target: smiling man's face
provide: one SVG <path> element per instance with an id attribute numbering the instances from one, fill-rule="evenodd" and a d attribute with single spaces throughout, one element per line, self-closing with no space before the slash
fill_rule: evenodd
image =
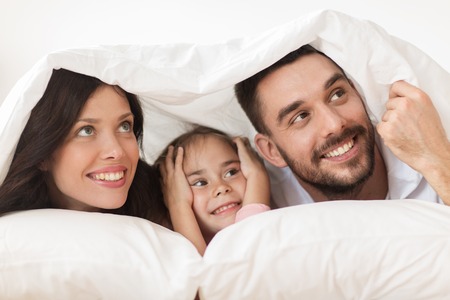
<path id="1" fill-rule="evenodd" d="M 279 167 L 289 166 L 296 175 L 298 180 L 307 190 L 316 189 L 331 199 L 335 199 L 359 189 L 373 173 L 374 163 L 374 130 L 359 94 L 337 66 L 329 59 L 319 54 L 308 54 L 272 72 L 259 83 L 257 91 L 261 106 L 262 118 L 270 132 L 269 136 L 258 134 L 255 141 L 259 151 L 269 162 Z"/>

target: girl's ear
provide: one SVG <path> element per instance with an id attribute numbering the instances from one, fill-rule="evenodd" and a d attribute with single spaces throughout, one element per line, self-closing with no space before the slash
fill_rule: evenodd
<path id="1" fill-rule="evenodd" d="M 257 133 L 254 140 L 255 141 L 255 145 L 261 155 L 270 163 L 275 166 L 280 168 L 288 166 L 287 165 L 287 164 L 282 156 L 278 150 L 278 148 L 272 140 L 268 137 L 267 136 L 260 133 Z"/>

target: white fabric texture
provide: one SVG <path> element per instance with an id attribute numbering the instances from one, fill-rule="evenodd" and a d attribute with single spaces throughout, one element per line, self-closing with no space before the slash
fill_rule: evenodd
<path id="1" fill-rule="evenodd" d="M 449 245 L 450 225 L 450 209 L 442 205 L 406 200 L 402 201 L 341 202 L 306 205 L 275 210 L 249 218 L 224 230 L 212 240 L 202 260 L 190 243 L 179 235 L 143 220 L 129 217 L 51 210 L 42 210 L 13 214 L 0 218 L 0 294 L 10 299 L 125 299 L 192 299 L 198 287 L 202 299 L 366 299 L 438 299 L 450 296 L 450 287 L 445 280 L 450 277 Z M 450 137 L 450 75 L 425 54 L 410 44 L 388 34 L 375 24 L 332 11 L 321 11 L 298 19 L 259 35 L 210 44 L 130 45 L 106 46 L 58 51 L 43 58 L 16 85 L 0 107 L 0 183 L 6 175 L 17 143 L 31 110 L 43 94 L 53 68 L 63 68 L 93 76 L 138 95 L 145 110 L 144 150 L 146 157 L 151 163 L 167 143 L 184 130 L 184 122 L 193 122 L 218 128 L 232 134 L 246 135 L 252 140 L 254 130 L 234 98 L 233 85 L 271 64 L 303 44 L 309 43 L 327 54 L 346 70 L 364 96 L 374 121 L 381 117 L 390 84 L 401 78 L 417 85 L 431 96 Z"/>
<path id="2" fill-rule="evenodd" d="M 229 133 L 253 136 L 254 131 L 234 98 L 233 85 L 271 64 L 288 53 L 304 44 L 309 43 L 327 54 L 339 64 L 355 82 L 367 101 L 368 107 L 377 120 L 382 115 L 390 84 L 397 80 L 403 79 L 417 85 L 430 95 L 442 118 L 447 134 L 450 134 L 450 121 L 446 116 L 450 115 L 450 84 L 450 75 L 428 56 L 410 44 L 387 34 L 382 28 L 370 22 L 361 20 L 333 11 L 321 11 L 298 19 L 257 36 L 245 37 L 214 44 L 123 45 L 64 50 L 50 54 L 37 63 L 14 87 L 0 108 L 0 142 L 2 149 L 0 156 L 0 179 L 3 180 L 21 132 L 25 125 L 30 112 L 43 93 L 53 68 L 64 68 L 97 77 L 108 83 L 118 84 L 128 91 L 139 95 L 145 108 L 146 116 L 144 145 L 148 160 L 153 161 L 166 144 L 184 130 L 183 122 L 193 122 L 216 127 Z"/>
<path id="3" fill-rule="evenodd" d="M 0 218 L 0 299 L 193 299 L 198 288 L 200 299 L 447 299 L 450 295 L 448 281 L 450 271 L 450 207 L 417 200 L 399 200 L 394 201 L 341 201 L 295 206 L 270 211 L 250 217 L 224 229 L 213 238 L 202 259 L 192 244 L 178 234 L 142 219 L 117 215 L 49 209 L 14 213 Z"/>
<path id="4" fill-rule="evenodd" d="M 45 209 L 10 214 L 0 218 L 0 299 L 137 299 L 194 299 L 201 278 L 202 270 L 201 258 L 193 245 L 185 240 L 181 235 L 143 219 L 132 217 L 107 214 L 82 212 L 67 210 Z"/>
<path id="5" fill-rule="evenodd" d="M 200 295 L 207 299 L 331 299 L 335 300 L 362 299 L 443 299 L 450 297 L 450 287 L 447 283 L 450 272 L 450 230 L 450 207 L 417 200 L 406 200 L 380 201 L 340 201 L 301 205 L 278 209 L 256 215 L 224 229 L 218 233 L 208 246 L 203 259 L 209 273 L 201 282 Z"/>

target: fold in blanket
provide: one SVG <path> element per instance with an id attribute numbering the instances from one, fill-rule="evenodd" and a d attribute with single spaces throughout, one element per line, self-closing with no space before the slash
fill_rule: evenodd
<path id="1" fill-rule="evenodd" d="M 442 117 L 447 132 L 450 137 L 450 121 L 446 116 L 450 115 L 450 84 L 450 75 L 427 55 L 409 43 L 392 36 L 375 24 L 334 11 L 326 10 L 303 16 L 298 19 L 255 36 L 239 38 L 213 44 L 119 45 L 64 50 L 52 53 L 43 58 L 16 84 L 0 108 L 0 142 L 2 149 L 0 160 L 0 182 L 4 179 L 21 132 L 26 124 L 30 112 L 43 93 L 53 68 L 63 68 L 100 78 L 107 83 L 119 85 L 128 91 L 137 94 L 143 102 L 146 117 L 144 143 L 145 156 L 151 163 L 167 142 L 183 131 L 185 122 L 193 122 L 221 129 L 231 134 L 253 135 L 254 131 L 234 98 L 233 85 L 271 64 L 288 53 L 308 42 L 334 59 L 351 77 L 364 97 L 374 120 L 379 119 L 384 109 L 383 105 L 387 98 L 389 85 L 393 82 L 402 79 L 417 85 L 429 94 Z"/>

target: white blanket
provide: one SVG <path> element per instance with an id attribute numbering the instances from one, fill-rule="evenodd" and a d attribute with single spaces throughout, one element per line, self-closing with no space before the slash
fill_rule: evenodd
<path id="1" fill-rule="evenodd" d="M 25 125 L 30 111 L 43 94 L 53 68 L 64 68 L 97 77 L 110 84 L 118 84 L 128 91 L 139 95 L 145 108 L 146 119 L 144 145 L 148 160 L 152 162 L 166 144 L 183 130 L 182 122 L 194 122 L 219 128 L 233 134 L 253 135 L 253 129 L 234 98 L 233 85 L 271 64 L 288 53 L 304 44 L 309 43 L 327 54 L 339 64 L 357 84 L 375 118 L 380 118 L 384 110 L 384 104 L 387 99 L 389 85 L 396 80 L 403 79 L 417 85 L 430 95 L 441 116 L 448 134 L 450 135 L 450 121 L 446 116 L 450 115 L 450 75 L 425 54 L 410 44 L 387 34 L 383 29 L 372 23 L 354 18 L 334 11 L 321 11 L 298 19 L 259 35 L 210 44 L 126 45 L 73 49 L 52 53 L 42 59 L 17 83 L 0 108 L 0 143 L 3 149 L 0 158 L 0 180 L 3 180 L 21 132 Z"/>
<path id="2" fill-rule="evenodd" d="M 90 257 L 92 248 L 77 248 L 84 263 L 78 265 L 67 250 L 78 243 L 89 245 L 93 240 L 68 232 L 79 232 L 68 223 L 56 225 L 62 211 L 37 211 L 0 218 L 0 294 L 16 299 L 48 298 L 98 298 L 119 299 L 124 295 L 134 295 L 138 298 L 192 299 L 198 287 L 204 299 L 275 299 L 303 297 L 307 299 L 421 299 L 441 298 L 450 295 L 450 285 L 442 280 L 450 278 L 450 209 L 442 205 L 405 201 L 379 202 L 351 202 L 315 204 L 272 211 L 227 228 L 214 239 L 202 260 L 185 238 L 147 222 L 129 217 L 114 216 L 114 224 L 131 221 L 139 231 L 136 240 L 126 238 L 132 230 L 119 234 L 113 245 L 97 244 L 103 251 Z M 390 83 L 402 79 L 417 85 L 430 95 L 450 137 L 450 75 L 425 54 L 410 44 L 388 34 L 375 24 L 332 11 L 321 11 L 298 19 L 259 35 L 210 44 L 120 45 L 65 50 L 49 54 L 37 63 L 16 85 L 0 107 L 0 182 L 5 177 L 17 143 L 31 110 L 43 94 L 53 68 L 64 68 L 97 77 L 110 84 L 117 84 L 140 97 L 145 111 L 144 150 L 146 158 L 152 162 L 169 140 L 183 131 L 185 122 L 193 122 L 218 128 L 230 133 L 253 136 L 254 130 L 234 98 L 233 85 L 269 65 L 303 44 L 309 43 L 327 54 L 346 70 L 364 97 L 375 122 L 382 115 Z M 101 217 L 97 214 L 66 212 L 75 224 L 81 224 L 87 220 L 96 226 L 91 216 Z M 117 259 L 131 260 L 130 266 L 144 265 L 143 269 L 127 269 L 127 264 L 112 268 L 104 267 Z M 112 226 L 107 223 L 92 235 L 98 237 Z M 57 245 L 55 252 L 40 240 Z M 145 280 L 158 282 L 145 289 Z M 136 256 L 130 247 L 145 251 Z M 27 228 L 43 228 L 31 234 Z M 121 280 L 140 284 L 116 284 Z M 317 222 L 317 218 L 324 215 L 326 222 Z M 45 234 L 49 226 L 57 232 Z M 57 234 L 58 239 L 52 239 L 50 234 Z M 111 216 L 102 215 L 107 222 Z M 35 263 L 30 271 L 30 260 Z M 121 276 L 121 267 L 127 275 Z"/>

